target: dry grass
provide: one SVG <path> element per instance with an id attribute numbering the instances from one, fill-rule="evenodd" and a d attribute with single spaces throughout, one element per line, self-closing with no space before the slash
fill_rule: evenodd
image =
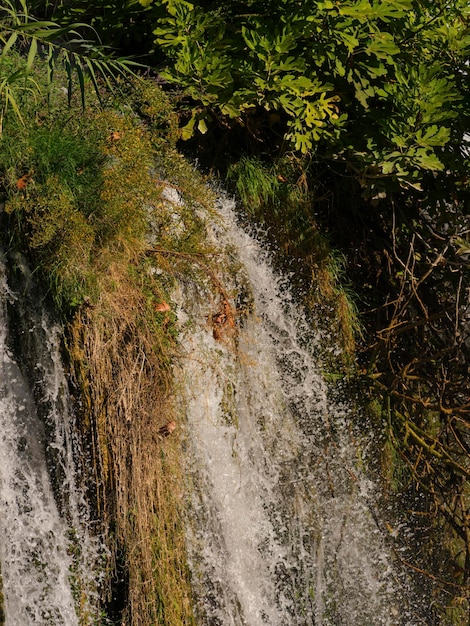
<path id="1" fill-rule="evenodd" d="M 83 468 L 89 478 L 86 491 L 101 528 L 105 529 L 110 554 L 107 573 L 110 599 L 102 599 L 108 625 L 113 620 L 120 626 L 183 626 L 193 624 L 190 581 L 186 560 L 178 428 L 170 437 L 162 437 L 161 428 L 170 421 L 179 421 L 175 414 L 172 369 L 175 330 L 173 312 L 163 307 L 175 273 L 211 273 L 204 259 L 209 253 L 203 216 L 212 210 L 213 198 L 203 180 L 175 149 L 179 121 L 162 89 L 151 81 L 140 81 L 124 96 L 110 98 L 109 108 L 93 105 L 80 116 L 71 115 L 62 92 L 53 92 L 51 115 L 44 111 L 39 118 L 33 104 L 27 131 L 11 121 L 0 138 L 0 187 L 6 193 L 5 212 L 12 244 L 28 256 L 37 279 L 43 282 L 68 326 L 65 341 L 76 395 L 81 435 L 90 453 L 91 469 Z M 77 573 L 77 611 L 85 593 Z M 81 623 L 89 624 L 89 616 L 81 615 Z M 174 190 L 173 199 L 162 191 Z"/>
<path id="2" fill-rule="evenodd" d="M 74 321 L 71 334 L 74 343 L 75 373 L 88 398 L 88 417 L 94 437 L 94 458 L 97 486 L 97 506 L 107 526 L 115 529 L 108 536 L 112 554 L 122 552 L 128 583 L 128 602 L 122 624 L 137 626 L 161 624 L 179 626 L 193 623 L 191 595 L 187 568 L 182 513 L 181 475 L 178 432 L 163 440 L 158 430 L 171 419 L 178 421 L 172 403 L 171 342 L 166 329 L 168 314 L 153 311 L 125 268 L 116 265 L 110 267 L 106 279 L 108 284 L 95 308 L 83 309 Z"/>

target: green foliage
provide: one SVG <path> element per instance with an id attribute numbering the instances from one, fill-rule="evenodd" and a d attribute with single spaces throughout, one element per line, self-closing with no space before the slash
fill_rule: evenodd
<path id="1" fill-rule="evenodd" d="M 65 70 L 65 82 L 70 102 L 74 87 L 78 85 L 82 106 L 85 106 L 86 83 L 88 76 L 97 95 L 101 93 L 98 80 L 101 76 L 108 88 L 112 88 L 111 80 L 120 75 L 130 75 L 133 64 L 129 59 L 116 58 L 97 42 L 95 31 L 85 23 L 76 23 L 65 25 L 48 20 L 38 20 L 31 14 L 26 0 L 5 0 L 0 7 L 0 132 L 5 114 L 10 108 L 18 118 L 22 120 L 22 110 L 20 98 L 25 93 L 30 97 L 50 89 L 56 68 L 59 63 Z M 36 80 L 32 75 L 33 66 L 38 63 L 38 58 L 45 69 L 46 83 Z M 21 52 L 22 63 L 15 57 L 13 67 L 9 61 L 10 57 L 17 51 Z M 89 38 L 83 35 L 84 31 Z"/>
<path id="2" fill-rule="evenodd" d="M 95 34 L 93 38 L 100 42 L 109 50 L 115 50 L 129 58 L 136 58 L 147 65 L 156 64 L 161 56 L 153 45 L 152 24 L 159 17 L 154 12 L 153 7 L 145 7 L 136 0 L 95 0 L 91 2 L 84 0 L 75 0 L 71 2 L 64 0 L 58 0 L 52 3 L 47 0 L 31 0 L 31 13 L 42 19 L 51 19 L 63 25 L 69 25 L 77 22 L 88 25 L 87 31 L 91 27 Z"/>
<path id="3" fill-rule="evenodd" d="M 173 149 L 178 134 L 176 123 L 167 98 L 153 82 L 139 81 L 126 102 L 111 99 L 114 108 L 90 108 L 80 116 L 71 115 L 67 107 L 67 97 L 58 90 L 53 95 L 54 110 L 52 115 L 35 116 L 35 101 L 29 104 L 28 126 L 23 126 L 13 118 L 9 119 L 0 138 L 0 184 L 5 200 L 5 212 L 11 216 L 11 232 L 16 233 L 17 244 L 29 255 L 37 272 L 45 279 L 58 306 L 67 314 L 83 303 L 95 301 L 111 264 L 134 264 L 148 247 L 147 235 L 150 223 L 155 231 L 153 237 L 161 248 L 186 253 L 201 249 L 202 221 L 193 209 L 197 204 L 205 201 L 202 182 L 197 185 L 195 173 Z M 178 218 L 174 206 L 162 199 L 164 170 L 171 172 L 167 178 L 187 201 Z M 140 109 L 144 118 L 139 118 L 129 104 Z"/>
<path id="4" fill-rule="evenodd" d="M 218 2 L 208 3 L 182 0 L 159 0 L 152 3 L 141 1 L 160 9 L 162 15 L 155 30 L 156 40 L 173 60 L 164 74 L 167 79 L 180 85 L 193 101 L 192 114 L 183 132 L 185 138 L 198 131 L 204 133 L 215 118 L 251 126 L 262 112 L 271 114 L 271 125 L 276 114 L 285 143 L 297 151 L 344 162 L 361 176 L 361 181 L 375 193 L 387 188 L 387 181 L 404 187 L 419 188 L 424 172 L 442 171 L 447 157 L 445 147 L 461 140 L 465 127 L 460 116 L 466 115 L 465 99 L 469 95 L 461 80 L 470 44 L 470 36 L 465 26 L 469 8 L 463 0 L 442 7 L 409 0 L 371 0 L 309 3 L 287 0 L 269 5 L 256 1 L 245 4 Z"/>

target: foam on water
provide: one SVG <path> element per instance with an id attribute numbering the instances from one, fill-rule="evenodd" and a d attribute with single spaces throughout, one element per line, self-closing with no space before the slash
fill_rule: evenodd
<path id="1" fill-rule="evenodd" d="M 325 338 L 314 331 L 292 298 L 287 281 L 275 274 L 258 243 L 238 227 L 231 202 L 220 202 L 221 223 L 213 226 L 214 242 L 226 251 L 224 280 L 233 310 L 238 304 L 237 334 L 214 333 L 210 321 L 221 306 L 210 287 L 184 285 L 177 297 L 184 355 L 182 362 L 188 442 L 188 470 L 193 482 L 188 542 L 200 623 L 206 625 L 289 626 L 382 626 L 413 625 L 410 594 L 404 576 L 398 574 L 390 545 L 377 523 L 376 486 L 363 472 L 358 457 L 358 441 L 351 436 L 351 413 L 347 397 L 333 401 L 320 371 L 318 352 Z"/>
<path id="2" fill-rule="evenodd" d="M 7 283 L 3 256 L 0 271 L 0 445 L 0 554 L 7 626 L 42 625 L 73 626 L 78 623 L 72 588 L 80 580 L 83 614 L 88 614 L 91 623 L 97 598 L 96 566 L 99 550 L 97 539 L 91 536 L 87 528 L 87 510 L 84 498 L 77 484 L 77 475 L 74 461 L 73 432 L 69 398 L 59 350 L 59 329 L 51 325 L 39 303 L 33 303 L 26 295 L 13 293 Z M 24 336 L 11 338 L 17 345 L 22 344 L 33 366 L 18 361 L 10 346 L 7 302 L 13 306 L 20 321 L 14 332 Z M 58 483 L 55 495 L 52 487 L 54 479 Z"/>

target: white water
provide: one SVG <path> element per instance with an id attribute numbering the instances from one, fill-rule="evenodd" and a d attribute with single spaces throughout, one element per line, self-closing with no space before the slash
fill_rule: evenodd
<path id="1" fill-rule="evenodd" d="M 72 420 L 65 376 L 62 368 L 59 347 L 59 331 L 49 321 L 39 302 L 34 301 L 34 294 L 27 293 L 31 283 L 26 274 L 22 293 L 14 293 L 7 283 L 3 256 L 0 265 L 0 553 L 7 626 L 53 625 L 62 626 L 78 626 L 72 587 L 81 592 L 82 611 L 91 622 L 99 581 L 94 580 L 99 547 L 87 530 L 87 510 L 77 483 L 78 478 L 73 457 L 74 449 Z M 15 331 L 23 337 L 9 338 L 7 302 L 14 305 L 21 321 Z M 9 339 L 15 339 L 25 350 L 24 362 L 18 362 L 9 345 Z M 54 479 L 59 483 L 55 498 L 46 459 L 46 445 L 54 470 Z M 27 360 L 33 362 L 34 374 L 28 373 Z M 55 501 L 60 493 L 60 502 Z"/>
<path id="2" fill-rule="evenodd" d="M 185 353 L 182 365 L 188 447 L 188 473 L 192 481 L 191 520 L 188 524 L 188 543 L 200 624 L 211 626 L 396 626 L 423 623 L 414 617 L 404 573 L 396 571 L 392 550 L 380 527 L 376 505 L 377 486 L 361 470 L 361 460 L 371 437 L 355 433 L 347 399 L 333 402 L 321 373 L 317 351 L 326 338 L 316 335 L 292 299 L 287 282 L 276 276 L 256 241 L 239 229 L 229 201 L 220 205 L 223 226 L 214 226 L 213 236 L 218 246 L 227 248 L 220 266 L 233 265 L 231 283 L 227 287 L 233 308 L 246 309 L 237 319 L 238 337 L 226 326 L 216 340 L 209 320 L 221 309 L 213 288 L 186 284 L 178 295 L 179 317 Z M 226 270 L 223 279 L 231 281 Z"/>
<path id="3" fill-rule="evenodd" d="M 308 323 L 292 299 L 287 280 L 277 277 L 256 241 L 239 229 L 229 202 L 221 203 L 222 222 L 212 228 L 215 245 L 226 250 L 221 257 L 221 272 L 233 310 L 238 309 L 237 333 L 226 323 L 216 340 L 209 320 L 222 309 L 209 276 L 205 288 L 188 280 L 181 285 L 178 311 L 185 356 L 181 361 L 188 448 L 188 475 L 192 496 L 191 517 L 188 521 L 188 544 L 200 626 L 416 626 L 423 623 L 412 601 L 405 574 L 398 569 L 376 505 L 378 487 L 363 473 L 361 459 L 366 456 L 369 439 L 367 423 L 362 437 L 355 425 L 361 420 L 352 414 L 347 397 L 340 402 L 323 380 L 318 352 L 330 338 L 320 336 Z M 75 438 L 66 381 L 60 360 L 60 330 L 54 327 L 30 290 L 27 273 L 22 291 L 8 287 L 2 257 L 0 267 L 0 553 L 5 599 L 6 626 L 78 626 L 73 588 L 80 579 L 83 623 L 96 624 L 100 580 L 94 580 L 99 547 L 89 531 L 89 521 L 74 455 L 83 455 Z M 8 301 L 16 308 L 25 356 L 32 364 L 33 371 L 13 353 L 7 310 Z"/>

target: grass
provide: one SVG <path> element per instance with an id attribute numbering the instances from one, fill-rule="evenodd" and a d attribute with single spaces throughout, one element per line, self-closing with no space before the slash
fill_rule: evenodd
<path id="1" fill-rule="evenodd" d="M 42 281 L 66 324 L 65 344 L 71 379 L 77 401 L 78 423 L 82 438 L 91 451 L 89 498 L 106 534 L 110 557 L 107 566 L 109 598 L 103 598 L 104 624 L 115 619 L 119 624 L 184 626 L 193 624 L 191 589 L 186 559 L 179 432 L 164 441 L 158 431 L 168 421 L 180 422 L 173 405 L 172 361 L 176 350 L 175 318 L 171 310 L 171 291 L 175 277 L 210 267 L 203 217 L 214 201 L 204 182 L 176 151 L 177 122 L 167 98 L 154 83 L 141 81 L 119 97 L 112 95 L 104 108 L 91 99 L 88 110 L 78 116 L 67 107 L 66 96 L 59 90 L 52 92 L 48 107 L 31 103 L 23 118 L 29 123 L 24 128 L 14 116 L 6 118 L 0 140 L 0 190 L 5 201 L 5 223 L 10 247 L 21 250 L 28 258 L 38 279 Z M 165 187 L 175 190 L 185 202 L 169 202 L 162 193 Z M 76 583 L 77 611 L 85 604 L 77 572 Z M 124 601 L 118 607 L 111 600 L 112 595 L 122 594 Z M 80 614 L 81 623 L 87 624 L 88 615 Z"/>
<path id="2" fill-rule="evenodd" d="M 96 450 L 97 482 L 106 484 L 99 496 L 98 506 L 108 528 L 114 528 L 109 540 L 114 555 L 123 550 L 128 583 L 128 603 L 123 618 L 125 622 L 137 625 L 156 624 L 192 624 L 190 587 L 185 562 L 178 438 L 162 442 L 159 432 L 160 427 L 175 416 L 172 404 L 172 375 L 171 371 L 172 341 L 166 332 L 164 322 L 135 284 L 131 275 L 126 275 L 122 268 L 114 266 L 109 269 L 108 279 L 113 286 L 101 291 L 100 299 L 93 311 L 83 311 L 73 322 L 73 348 L 84 350 L 80 359 L 74 359 L 76 378 L 86 379 Z"/>
<path id="3" fill-rule="evenodd" d="M 271 240 L 274 244 L 274 253 L 281 268 L 293 269 L 293 281 L 307 312 L 315 312 L 316 319 L 321 320 L 321 327 L 339 342 L 341 349 L 342 366 L 348 366 L 353 362 L 357 337 L 361 335 L 361 326 L 354 295 L 346 279 L 346 260 L 340 253 L 331 248 L 327 238 L 318 228 L 314 214 L 316 198 L 313 191 L 309 188 L 303 162 L 291 156 L 286 156 L 269 165 L 256 157 L 243 157 L 228 169 L 228 180 L 233 186 L 249 218 L 266 229 Z M 324 355 L 330 366 L 337 367 L 338 363 L 331 360 L 331 356 Z"/>

